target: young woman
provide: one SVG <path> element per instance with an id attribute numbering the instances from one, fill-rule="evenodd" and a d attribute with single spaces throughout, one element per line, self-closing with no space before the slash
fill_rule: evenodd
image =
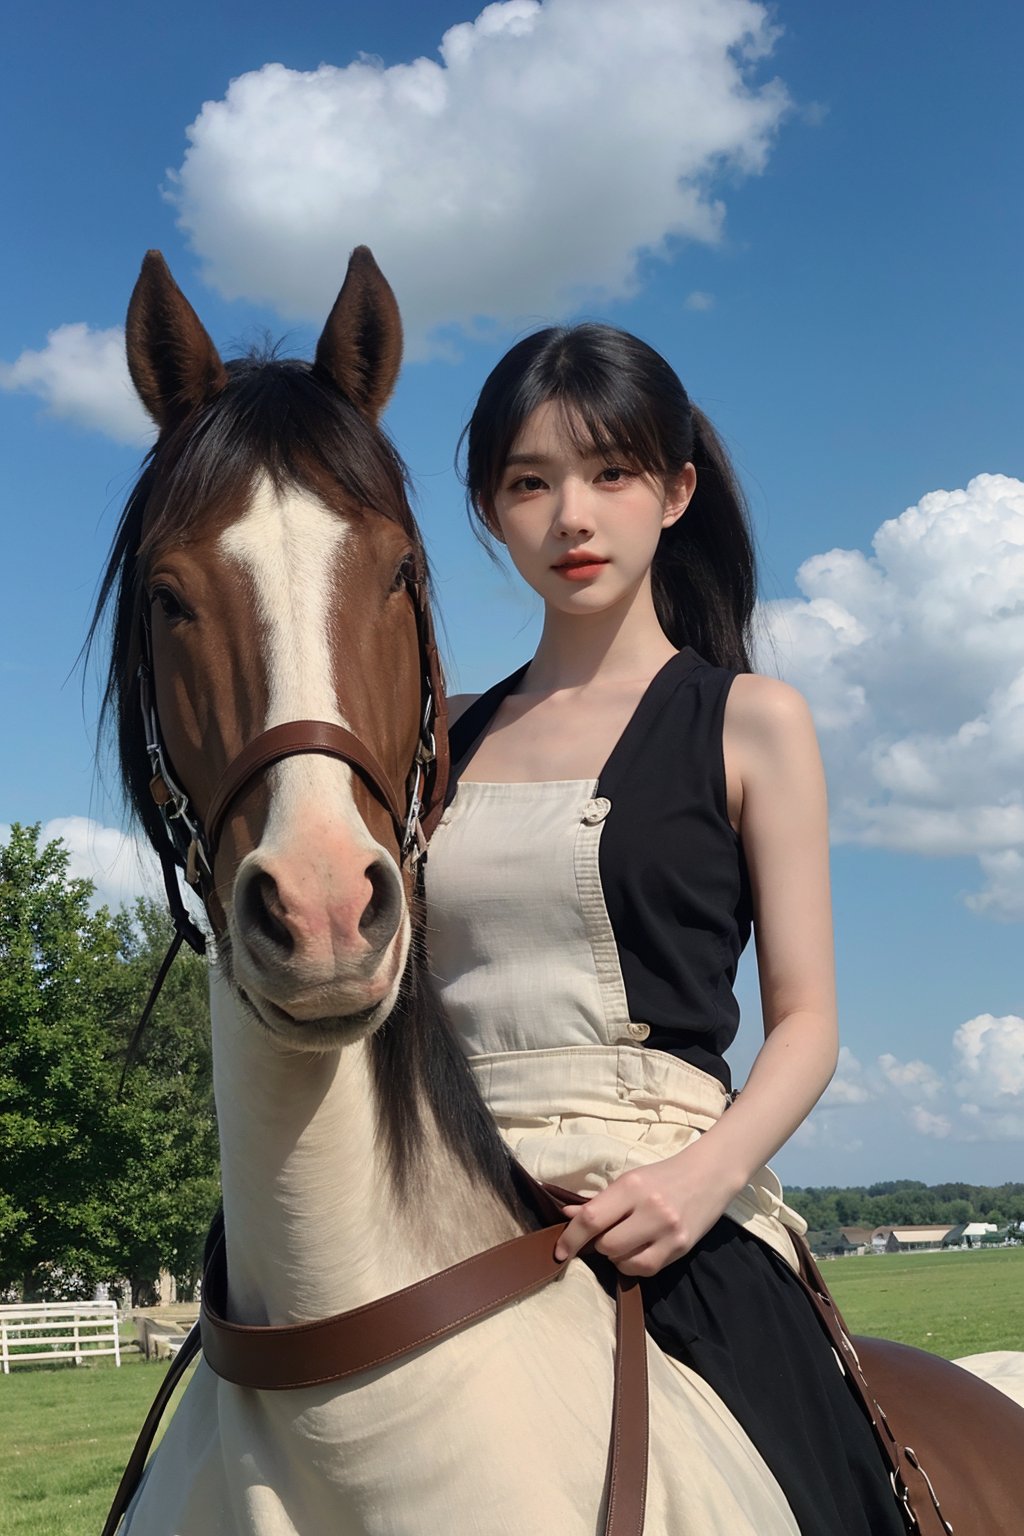
<path id="1" fill-rule="evenodd" d="M 837 1057 L 825 787 L 813 725 L 804 699 L 784 682 L 751 673 L 747 642 L 757 583 L 743 499 L 721 444 L 665 360 L 637 338 L 604 325 L 543 330 L 515 345 L 487 379 L 468 429 L 467 482 L 471 507 L 545 605 L 543 633 L 533 661 L 478 698 L 452 700 L 455 793 L 431 844 L 426 890 L 432 966 L 485 1098 L 514 1152 L 537 1175 L 583 1194 L 560 1244 L 560 1257 L 595 1251 L 642 1280 L 649 1328 L 661 1347 L 705 1375 L 747 1431 L 784 1489 L 804 1536 L 895 1536 L 904 1529 L 874 1439 L 794 1278 L 787 1226 L 803 1230 L 765 1164 L 804 1119 L 830 1080 Z M 725 1054 L 739 1023 L 732 982 L 753 924 L 766 1038 L 740 1096 L 733 1095 Z"/>

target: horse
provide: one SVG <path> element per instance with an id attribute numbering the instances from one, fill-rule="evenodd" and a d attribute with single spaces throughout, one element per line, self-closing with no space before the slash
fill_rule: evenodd
<path id="1" fill-rule="evenodd" d="M 430 984 L 416 872 L 417 806 L 432 692 L 422 666 L 427 566 L 400 459 L 379 425 L 401 365 L 401 323 L 395 299 L 368 250 L 357 248 L 310 364 L 258 354 L 225 363 L 158 253 L 148 254 L 130 303 L 126 332 L 130 376 L 159 433 L 117 531 L 96 614 L 113 612 L 108 691 L 126 796 L 165 862 L 169 846 L 203 899 L 213 938 L 211 1009 L 230 1323 L 283 1326 L 360 1307 L 531 1228 L 504 1150 Z M 200 1361 L 122 1523 L 123 1536 L 310 1536 L 434 1536 L 438 1531 L 594 1536 L 604 1516 L 615 1324 L 611 1300 L 587 1263 L 571 1262 L 556 1282 L 397 1362 L 379 1364 L 352 1379 L 274 1393 L 232 1385 Z M 648 1344 L 651 1415 L 646 1536 L 797 1536 L 792 1514 L 770 1471 L 730 1413 L 697 1375 Z M 959 1534 L 1008 1530 L 1006 1511 L 1020 1506 L 1010 1467 L 960 1455 L 954 1489 L 942 1492 Z M 959 1376 L 978 1391 L 971 1411 L 1024 1449 L 1024 1412 L 1007 1430 L 1000 1395 L 940 1361 L 954 1382 L 946 1424 L 955 1423 Z M 956 1454 L 971 1437 L 938 1426 L 937 1457 Z M 901 1386 L 914 1379 L 914 1359 L 900 1365 Z"/>

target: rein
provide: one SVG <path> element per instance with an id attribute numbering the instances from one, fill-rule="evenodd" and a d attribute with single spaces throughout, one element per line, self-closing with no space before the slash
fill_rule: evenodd
<path id="1" fill-rule="evenodd" d="M 554 1258 L 554 1246 L 567 1225 L 558 1202 L 579 1197 L 538 1183 L 516 1164 L 513 1171 L 533 1204 L 548 1218 L 545 1225 L 482 1252 L 378 1300 L 322 1320 L 275 1326 L 240 1325 L 227 1321 L 227 1270 L 222 1216 L 211 1231 L 202 1281 L 201 1313 L 168 1370 L 144 1424 L 118 1488 L 101 1536 L 114 1536 L 140 1482 L 160 1420 L 175 1389 L 199 1351 L 220 1379 L 250 1390 L 294 1390 L 333 1383 L 380 1366 L 394 1364 L 560 1278 L 567 1266 Z M 616 1274 L 616 1337 L 611 1431 L 603 1536 L 642 1536 L 645 1518 L 649 1425 L 646 1337 L 642 1293 L 636 1280 Z"/>

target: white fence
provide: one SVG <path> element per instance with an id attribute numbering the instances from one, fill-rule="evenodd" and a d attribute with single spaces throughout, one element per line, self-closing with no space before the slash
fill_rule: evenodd
<path id="1" fill-rule="evenodd" d="M 113 1355 L 118 1366 L 121 1362 L 117 1304 L 113 1302 L 77 1302 L 0 1305 L 0 1356 L 3 1374 L 9 1374 L 12 1364 L 43 1360 L 72 1360 L 79 1365 L 88 1356 Z"/>

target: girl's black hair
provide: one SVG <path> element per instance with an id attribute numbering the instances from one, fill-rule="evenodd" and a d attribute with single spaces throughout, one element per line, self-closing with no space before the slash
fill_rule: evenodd
<path id="1" fill-rule="evenodd" d="M 722 444 L 707 418 L 690 400 L 676 373 L 660 354 L 637 337 L 607 324 L 547 328 L 521 340 L 503 357 L 486 380 L 467 429 L 464 478 L 469 506 L 480 530 L 491 531 L 489 515 L 510 452 L 528 417 L 541 405 L 552 400 L 562 408 L 566 429 L 579 451 L 625 457 L 632 467 L 671 483 L 689 461 L 697 471 L 697 489 L 683 517 L 662 532 L 651 571 L 656 613 L 667 636 L 678 649 L 689 644 L 712 664 L 750 672 L 751 622 L 757 591 L 755 556 L 745 498 Z"/>

